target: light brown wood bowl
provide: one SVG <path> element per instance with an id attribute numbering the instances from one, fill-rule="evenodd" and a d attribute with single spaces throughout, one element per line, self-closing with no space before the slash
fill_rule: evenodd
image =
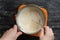
<path id="1" fill-rule="evenodd" d="M 40 11 L 41 9 L 46 19 L 45 18 L 45 22 L 44 27 L 47 26 L 48 18 L 48 14 L 47 10 L 43 7 L 42 8 L 41 6 Z M 25 4 L 23 4 L 18 7 L 18 11 L 19 11 L 27 5 Z M 31 36 L 35 36 L 39 37 L 40 36 L 40 32 L 39 32 L 35 34 L 31 34 Z M 15 18 L 16 18 L 16 17 L 15 16 Z"/>

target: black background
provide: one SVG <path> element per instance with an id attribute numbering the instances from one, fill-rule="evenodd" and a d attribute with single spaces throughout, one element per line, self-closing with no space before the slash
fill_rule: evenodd
<path id="1" fill-rule="evenodd" d="M 19 5 L 23 4 L 21 3 L 27 4 L 31 3 L 36 4 L 40 6 L 42 6 L 46 8 L 48 12 L 49 18 L 48 22 L 48 26 L 49 26 L 53 29 L 55 36 L 55 40 L 60 40 L 60 4 L 59 6 L 60 2 L 59 0 L 0 0 L 0 38 L 2 36 L 4 32 L 12 27 L 13 27 L 14 23 L 15 25 L 16 23 L 14 20 L 14 16 L 17 12 L 17 7 L 18 9 Z M 20 38 L 19 36 L 17 40 L 40 40 L 38 39 L 40 38 L 31 36 L 24 34 L 20 36 Z"/>

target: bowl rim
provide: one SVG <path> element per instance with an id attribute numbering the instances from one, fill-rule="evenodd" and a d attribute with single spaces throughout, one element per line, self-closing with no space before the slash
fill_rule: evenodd
<path id="1" fill-rule="evenodd" d="M 40 10 L 42 10 L 46 19 L 45 22 L 44 26 L 47 26 L 48 17 L 48 13 L 46 9 L 47 8 L 45 8 L 41 6 L 41 8 L 39 5 Z M 23 4 L 18 7 L 18 12 L 24 8 L 24 7 L 28 5 L 25 4 Z M 36 32 L 37 34 L 40 30 L 37 32 Z M 33 32 L 32 34 L 34 34 Z M 35 5 L 35 4 L 34 3 L 34 5 Z M 38 5 L 37 4 L 37 6 L 38 6 Z M 20 29 L 20 31 L 21 31 L 21 30 Z M 22 32 L 23 32 L 23 31 L 22 30 Z M 27 33 L 26 32 L 26 34 L 27 34 Z"/>

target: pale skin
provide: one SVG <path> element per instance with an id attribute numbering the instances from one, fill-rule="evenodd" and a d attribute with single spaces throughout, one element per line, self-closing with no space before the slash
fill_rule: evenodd
<path id="1" fill-rule="evenodd" d="M 18 36 L 19 36 L 23 33 L 21 32 L 17 32 L 17 26 L 15 24 L 14 27 L 5 32 L 4 34 L 0 39 L 1 40 L 16 40 Z M 40 40 L 54 40 L 54 34 L 52 30 L 52 29 L 47 26 L 46 26 L 44 31 L 43 27 L 40 32 L 40 37 L 39 35 Z M 45 30 L 45 35 L 44 33 Z M 7 35 L 8 35 L 8 36 L 7 37 Z"/>
<path id="2" fill-rule="evenodd" d="M 54 34 L 52 30 L 52 29 L 47 26 L 46 25 L 45 30 L 42 28 L 40 34 L 40 40 L 54 40 Z M 44 32 L 44 30 L 45 31 L 45 35 Z"/>
<path id="3" fill-rule="evenodd" d="M 22 32 L 17 32 L 17 26 L 15 24 L 14 27 L 5 32 L 4 34 L 0 39 L 1 40 L 16 40 L 18 36 L 22 34 Z"/>

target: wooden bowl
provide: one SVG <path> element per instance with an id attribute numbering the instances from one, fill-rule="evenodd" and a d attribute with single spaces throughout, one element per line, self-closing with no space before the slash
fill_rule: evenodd
<path id="1" fill-rule="evenodd" d="M 23 4 L 18 7 L 18 12 L 22 10 L 24 7 L 29 6 L 33 6 L 39 8 L 43 13 L 45 18 L 46 19 L 42 21 L 44 21 L 44 25 L 42 26 L 47 26 L 48 17 L 48 13 L 46 9 L 45 8 L 34 4 L 30 4 L 26 5 L 27 4 Z M 34 34 L 30 34 L 28 35 L 35 36 L 40 36 L 40 32 L 38 32 Z M 16 15 L 15 18 L 16 20 Z"/>

